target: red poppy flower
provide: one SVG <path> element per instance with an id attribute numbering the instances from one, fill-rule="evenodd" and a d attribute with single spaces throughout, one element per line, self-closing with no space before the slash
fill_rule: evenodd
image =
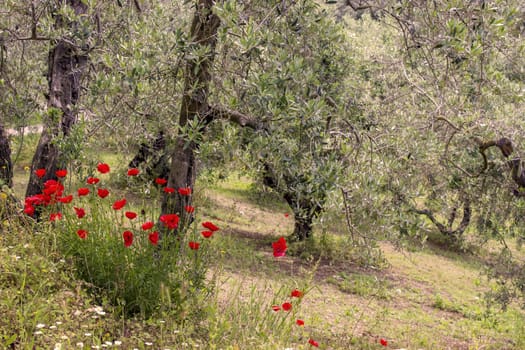
<path id="1" fill-rule="evenodd" d="M 123 233 L 124 245 L 127 247 L 131 246 L 133 242 L 133 233 L 130 231 L 124 231 Z"/>
<path id="2" fill-rule="evenodd" d="M 25 204 L 24 209 L 24 213 L 29 216 L 33 216 L 34 215 L 35 209 L 32 205 L 29 204 Z"/>
<path id="3" fill-rule="evenodd" d="M 151 243 L 151 244 L 156 245 L 158 244 L 159 236 L 159 234 L 156 230 L 148 235 L 148 238 Z"/>
<path id="4" fill-rule="evenodd" d="M 104 163 L 100 163 L 97 165 L 97 169 L 100 173 L 104 174 L 109 172 L 110 170 L 110 168 L 108 164 Z"/>
<path id="5" fill-rule="evenodd" d="M 285 213 L 284 215 L 286 219 L 287 218 L 289 217 L 289 213 Z"/>
<path id="6" fill-rule="evenodd" d="M 313 346 L 316 347 L 320 346 L 319 345 L 318 342 L 312 339 L 309 339 L 308 343 Z"/>
<path id="7" fill-rule="evenodd" d="M 137 217 L 137 213 L 129 211 L 127 211 L 126 213 L 125 211 L 125 215 L 128 219 L 132 220 L 136 218 Z"/>
<path id="8" fill-rule="evenodd" d="M 79 198 L 81 196 L 85 196 L 89 194 L 90 190 L 87 188 L 80 188 L 77 190 Z"/>
<path id="9" fill-rule="evenodd" d="M 136 168 L 130 168 L 129 170 L 128 168 L 127 175 L 130 176 L 137 176 L 140 172 L 140 170 Z"/>
<path id="10" fill-rule="evenodd" d="M 281 307 L 277 305 L 273 305 L 272 308 L 272 310 L 276 312 L 280 310 L 281 308 Z"/>
<path id="11" fill-rule="evenodd" d="M 187 196 L 191 195 L 192 191 L 191 192 L 191 188 L 187 187 L 183 188 L 179 188 L 178 190 L 178 193 L 183 196 Z"/>
<path id="12" fill-rule="evenodd" d="M 67 204 L 67 203 L 71 203 L 73 199 L 73 195 L 69 195 L 64 197 L 58 198 L 58 200 L 59 202 Z"/>
<path id="13" fill-rule="evenodd" d="M 171 187 L 166 187 L 162 190 L 166 193 L 170 194 L 175 192 L 175 189 Z"/>
<path id="14" fill-rule="evenodd" d="M 192 241 L 190 241 L 189 243 L 188 241 L 189 248 L 193 250 L 198 250 L 200 245 L 200 243 Z"/>
<path id="15" fill-rule="evenodd" d="M 297 319 L 296 322 L 297 325 L 300 326 L 304 326 L 304 321 L 300 319 Z"/>
<path id="16" fill-rule="evenodd" d="M 210 222 L 205 222 L 201 224 L 203 225 L 202 226 L 206 228 L 211 231 L 217 231 L 220 229 L 217 226 Z"/>
<path id="17" fill-rule="evenodd" d="M 284 256 L 287 249 L 286 241 L 283 236 L 277 240 L 277 241 L 272 243 L 274 257 L 280 257 Z"/>
<path id="18" fill-rule="evenodd" d="M 42 168 L 38 169 L 37 168 L 34 172 L 37 177 L 40 178 L 44 177 L 46 173 L 46 169 Z"/>
<path id="19" fill-rule="evenodd" d="M 88 177 L 87 182 L 86 180 L 87 184 L 93 185 L 96 184 L 101 180 L 99 178 L 93 177 Z"/>
<path id="20" fill-rule="evenodd" d="M 154 224 L 153 222 L 149 221 L 143 224 L 142 225 L 142 229 L 146 231 L 152 228 L 153 228 Z"/>
<path id="21" fill-rule="evenodd" d="M 188 205 L 186 206 L 185 207 L 185 211 L 188 213 L 193 213 L 195 209 L 193 206 Z"/>
<path id="22" fill-rule="evenodd" d="M 62 214 L 59 212 L 55 213 L 51 213 L 50 216 L 50 221 L 60 220 L 62 218 Z"/>
<path id="23" fill-rule="evenodd" d="M 44 184 L 44 189 L 43 187 L 42 193 L 43 195 L 55 198 L 58 197 L 62 196 L 63 190 L 64 190 L 64 186 L 59 182 L 55 180 L 47 180 Z M 49 204 L 49 202 L 53 199 L 51 198 L 46 198 L 48 199 L 44 200 L 45 204 Z"/>
<path id="24" fill-rule="evenodd" d="M 201 233 L 203 237 L 208 238 L 209 238 L 213 235 L 213 231 L 202 231 Z"/>
<path id="25" fill-rule="evenodd" d="M 155 181 L 156 184 L 161 185 L 165 185 L 167 184 L 167 180 L 162 178 L 156 178 Z"/>
<path id="26" fill-rule="evenodd" d="M 124 197 L 123 199 L 115 201 L 112 207 L 115 210 L 119 210 L 123 208 L 126 205 L 127 201 Z"/>
<path id="27" fill-rule="evenodd" d="M 44 194 L 37 194 L 37 195 L 26 197 L 25 202 L 26 205 L 38 205 L 45 204 Z"/>
<path id="28" fill-rule="evenodd" d="M 296 289 L 294 289 L 291 293 L 291 297 L 301 298 L 303 295 L 303 294 L 300 290 Z"/>
<path id="29" fill-rule="evenodd" d="M 81 229 L 80 228 L 77 232 L 78 237 L 82 239 L 86 239 L 88 232 L 85 230 Z"/>
<path id="30" fill-rule="evenodd" d="M 160 221 L 166 226 L 170 229 L 174 229 L 177 228 L 179 221 L 179 216 L 176 214 L 165 214 L 160 216 Z"/>
<path id="31" fill-rule="evenodd" d="M 108 196 L 109 195 L 109 191 L 107 189 L 99 188 L 98 190 L 97 188 L 97 193 L 100 198 L 104 198 Z"/>
<path id="32" fill-rule="evenodd" d="M 65 169 L 60 169 L 56 171 L 55 174 L 58 178 L 62 178 L 67 176 L 67 170 Z"/>
<path id="33" fill-rule="evenodd" d="M 282 309 L 285 311 L 290 311 L 292 308 L 292 304 L 290 302 L 286 302 L 282 304 Z"/>
<path id="34" fill-rule="evenodd" d="M 84 208 L 80 208 L 74 207 L 74 209 L 78 218 L 83 218 L 86 214 L 85 210 Z"/>
<path id="35" fill-rule="evenodd" d="M 382 338 L 380 340 L 380 344 L 385 347 L 389 346 L 388 345 L 388 341 Z"/>

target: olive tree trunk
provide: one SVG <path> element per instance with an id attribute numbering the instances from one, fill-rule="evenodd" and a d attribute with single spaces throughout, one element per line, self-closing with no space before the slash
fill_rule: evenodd
<path id="1" fill-rule="evenodd" d="M 60 137 L 67 137 L 77 120 L 76 106 L 80 95 L 80 83 L 83 73 L 88 61 L 88 56 L 84 49 L 76 46 L 72 40 L 58 39 L 49 51 L 47 77 L 49 88 L 47 101 L 48 111 L 44 124 L 44 128 L 32 161 L 30 177 L 25 196 L 30 196 L 40 192 L 42 182 L 55 177 L 55 171 L 66 164 L 60 164 L 60 152 L 57 146 L 53 141 Z M 69 5 L 76 15 L 87 14 L 87 5 L 82 0 L 63 0 L 59 3 Z M 75 29 L 75 22 L 69 23 L 61 15 L 55 15 L 55 28 L 61 28 L 68 25 L 73 32 Z M 41 180 L 35 175 L 34 171 L 41 168 L 46 169 L 46 175 Z"/>
<path id="2" fill-rule="evenodd" d="M 205 124 L 210 115 L 210 108 L 208 104 L 208 99 L 209 84 L 211 80 L 211 66 L 215 57 L 216 35 L 221 20 L 212 12 L 214 1 L 210 0 L 198 0 L 191 28 L 192 44 L 196 52 L 207 52 L 201 56 L 189 58 L 185 68 L 185 75 L 184 90 L 179 117 L 179 126 L 184 127 L 189 121 L 196 120 Z M 189 142 L 184 135 L 179 135 L 175 141 L 171 151 L 172 161 L 170 169 L 168 186 L 176 188 L 189 187 L 193 188 L 196 177 L 196 166 L 195 152 L 199 145 L 194 142 Z M 184 206 L 189 204 L 189 198 L 174 194 L 165 194 L 162 201 L 162 213 L 183 213 Z M 201 50 L 204 46 L 208 50 Z"/>

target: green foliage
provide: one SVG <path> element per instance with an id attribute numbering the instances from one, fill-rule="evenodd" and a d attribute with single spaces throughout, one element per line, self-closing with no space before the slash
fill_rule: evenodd
<path id="1" fill-rule="evenodd" d="M 228 295 L 221 297 L 226 300 L 226 305 L 222 305 L 224 312 L 214 311 L 210 322 L 208 347 L 214 349 L 233 347 L 241 347 L 243 343 L 255 347 L 280 347 L 302 342 L 306 332 L 296 325 L 295 321 L 304 317 L 306 311 L 302 305 L 304 298 L 308 298 L 307 285 L 298 289 L 303 292 L 302 298 L 290 298 L 290 292 L 297 287 L 291 283 L 284 283 L 279 286 L 271 285 L 256 285 L 247 280 L 243 281 L 230 282 Z M 285 302 L 289 302 L 293 305 L 290 311 L 279 310 L 273 311 L 272 306 L 280 306 Z M 217 299 L 216 306 L 220 305 Z"/>
<path id="2" fill-rule="evenodd" d="M 265 130 L 245 131 L 240 135 L 250 158 L 243 157 L 243 164 L 257 174 L 260 183 L 268 185 L 288 202 L 297 220 L 310 221 L 319 215 L 325 203 L 328 193 L 336 187 L 345 164 L 344 157 L 345 133 L 340 126 L 352 118 L 351 112 L 345 107 L 344 94 L 345 83 L 350 63 L 345 52 L 349 49 L 344 42 L 344 34 L 341 27 L 313 1 L 300 1 L 288 7 L 279 3 L 253 3 L 242 8 L 229 2 L 217 7 L 217 12 L 224 24 L 220 35 L 222 43 L 217 57 L 227 57 L 219 62 L 228 73 L 237 72 L 226 76 L 217 88 L 222 94 L 227 93 L 223 100 L 233 108 L 239 108 L 263 123 Z M 253 14 L 243 27 L 235 25 L 244 11 Z M 275 15 L 268 17 L 267 11 Z M 309 40 L 315 35 L 317 40 Z M 227 31 L 233 35 L 226 36 Z"/>
<path id="3" fill-rule="evenodd" d="M 107 182 L 103 180 L 96 186 L 88 185 L 91 194 L 77 198 L 72 204 L 51 205 L 42 215 L 45 219 L 52 213 L 61 213 L 62 219 L 41 223 L 45 230 L 56 230 L 56 239 L 59 249 L 68 261 L 72 263 L 78 276 L 92 286 L 95 295 L 103 296 L 112 304 L 118 307 L 119 312 L 126 316 L 139 314 L 143 317 L 148 317 L 155 313 L 168 313 L 179 315 L 181 319 L 190 313 L 197 317 L 200 303 L 210 292 L 205 281 L 208 262 L 207 257 L 208 242 L 203 242 L 199 250 L 192 250 L 188 247 L 189 241 L 196 240 L 198 234 L 194 223 L 193 228 L 181 228 L 176 236 L 157 224 L 156 230 L 164 233 L 159 243 L 151 241 L 154 228 L 149 231 L 141 229 L 142 221 L 154 221 L 157 216 L 156 211 L 143 212 L 136 219 L 130 219 L 123 214 L 126 209 L 113 210 L 109 198 L 100 198 L 97 194 L 97 188 L 105 188 Z M 83 217 L 79 217 L 75 208 L 83 208 L 87 214 Z M 126 246 L 125 231 L 133 238 Z M 85 230 L 84 236 L 80 230 Z"/>

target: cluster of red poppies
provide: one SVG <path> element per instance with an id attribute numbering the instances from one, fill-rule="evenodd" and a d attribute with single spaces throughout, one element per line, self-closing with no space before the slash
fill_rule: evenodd
<path id="1" fill-rule="evenodd" d="M 31 217 L 35 214 L 35 206 L 48 206 L 60 203 L 66 204 L 73 202 L 73 194 L 63 196 L 64 187 L 61 181 L 67 176 L 67 170 L 63 169 L 55 171 L 56 180 L 52 179 L 44 182 L 42 193 L 32 196 L 26 198 L 24 212 Z M 176 189 L 167 186 L 168 180 L 161 178 L 157 178 L 154 183 L 164 188 L 163 192 L 168 194 L 177 193 L 182 196 L 191 196 L 193 190 L 189 187 L 184 187 Z M 92 188 L 88 187 L 79 187 L 76 192 L 79 198 L 94 193 L 101 199 L 106 198 L 110 193 L 108 189 L 100 187 L 96 188 Z M 178 228 L 180 219 L 179 214 L 165 214 L 160 216 L 159 220 L 168 230 L 174 230 Z M 151 220 L 141 225 L 142 229 L 148 232 L 148 239 L 151 244 L 157 245 L 159 240 L 159 232 L 154 229 L 155 225 Z M 201 224 L 205 229 L 201 233 L 204 238 L 209 238 L 220 228 L 208 221 Z M 134 236 L 132 231 L 127 230 L 123 232 L 122 236 L 125 247 L 130 247 L 133 243 Z M 126 198 L 113 201 L 112 209 L 118 211 L 124 208 L 127 204 Z M 101 174 L 106 174 L 110 172 L 110 166 L 104 162 L 97 165 L 97 171 Z M 86 210 L 81 207 L 73 207 L 77 218 L 81 219 L 86 216 Z M 91 176 L 86 179 L 86 184 L 92 186 L 98 185 L 101 179 Z M 58 211 L 50 214 L 49 219 L 53 221 L 62 219 L 62 213 Z M 124 216 L 130 220 L 134 220 L 139 215 L 132 211 L 125 211 Z M 84 229 L 78 229 L 77 234 L 80 239 L 86 239 L 88 236 L 88 231 Z M 130 168 L 127 172 L 128 176 L 133 177 L 140 174 L 140 170 L 136 168 Z M 42 179 L 47 173 L 46 169 L 36 169 L 35 174 L 38 178 Z M 200 243 L 196 241 L 190 241 L 188 245 L 190 249 L 195 250 L 199 249 Z M 186 205 L 184 209 L 188 214 L 192 214 L 196 209 L 190 205 Z"/>

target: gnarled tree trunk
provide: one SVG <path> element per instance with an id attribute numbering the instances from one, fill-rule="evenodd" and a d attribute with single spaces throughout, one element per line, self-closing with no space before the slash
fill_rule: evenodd
<path id="1" fill-rule="evenodd" d="M 302 195 L 292 191 L 282 193 L 284 199 L 288 204 L 294 213 L 295 222 L 294 223 L 294 231 L 292 235 L 293 238 L 298 241 L 304 241 L 312 236 L 313 222 L 322 212 L 324 203 L 326 197 L 321 198 L 317 198 L 317 201 L 307 195 Z M 282 191 L 278 185 L 278 181 L 272 168 L 269 164 L 265 163 L 264 165 L 264 174 L 263 181 L 265 185 L 273 189 Z M 287 184 L 286 188 L 292 188 L 291 184 L 299 179 L 283 178 L 282 180 Z"/>
<path id="2" fill-rule="evenodd" d="M 201 52 L 200 47 L 207 47 L 206 54 L 202 57 L 195 57 L 189 58 L 185 70 L 184 94 L 182 100 L 179 120 L 179 124 L 182 128 L 190 121 L 196 119 L 204 124 L 211 113 L 207 98 L 211 79 L 210 69 L 215 55 L 216 35 L 221 20 L 212 12 L 214 1 L 210 0 L 198 0 L 191 28 L 191 38 L 196 50 Z M 171 152 L 172 156 L 168 186 L 176 188 L 189 187 L 193 188 L 196 179 L 195 154 L 198 144 L 186 140 L 183 134 L 175 140 L 174 148 Z M 184 206 L 189 204 L 189 198 L 175 194 L 165 194 L 162 201 L 162 213 L 176 213 L 183 214 Z"/>
<path id="3" fill-rule="evenodd" d="M 77 112 L 75 108 L 80 96 L 80 83 L 82 75 L 88 61 L 88 56 L 84 49 L 76 46 L 71 40 L 58 39 L 49 53 L 47 78 L 49 86 L 48 99 L 48 113 L 42 134 L 32 161 L 30 177 L 25 196 L 30 196 L 40 192 L 42 182 L 55 177 L 55 171 L 65 164 L 59 164 L 60 156 L 58 146 L 52 142 L 60 136 L 67 137 L 72 127 L 77 122 Z M 70 6 L 77 15 L 87 14 L 87 6 L 82 0 L 63 0 L 59 2 Z M 55 18 L 55 28 L 61 28 L 68 25 L 73 31 L 76 23 L 70 23 L 58 14 Z M 40 180 L 33 171 L 40 168 L 46 169 L 46 175 Z"/>

